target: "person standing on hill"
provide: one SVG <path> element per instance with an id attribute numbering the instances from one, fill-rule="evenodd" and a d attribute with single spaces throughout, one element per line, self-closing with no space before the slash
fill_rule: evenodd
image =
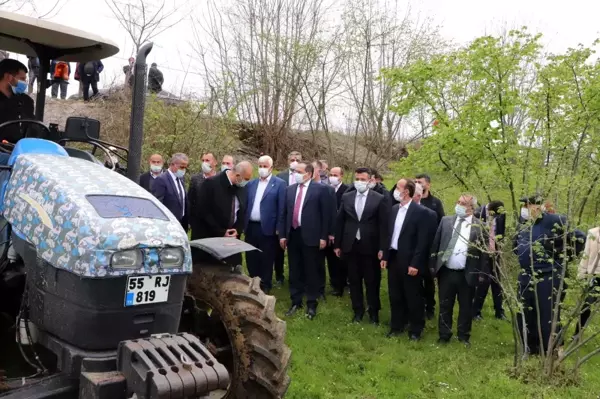
<path id="1" fill-rule="evenodd" d="M 329 273 L 330 284 L 332 288 L 332 295 L 339 297 L 343 296 L 344 291 L 347 285 L 347 277 L 348 275 L 346 262 L 335 254 L 333 246 L 330 246 L 326 249 L 327 265 Z M 329 183 L 335 192 L 336 198 L 337 211 L 339 212 L 342 200 L 342 197 L 348 188 L 348 185 L 343 183 L 344 172 L 342 167 L 334 167 L 330 170 L 329 179 Z"/>
<path id="2" fill-rule="evenodd" d="M 80 64 L 79 71 L 80 78 L 83 84 L 83 97 L 86 102 L 90 100 L 89 91 L 90 86 L 91 86 L 93 93 L 94 98 L 99 94 L 97 84 L 99 81 L 100 73 L 102 73 L 104 66 L 100 60 L 90 61 Z"/>
<path id="3" fill-rule="evenodd" d="M 164 78 L 162 73 L 157 67 L 157 63 L 152 63 L 149 71 L 148 78 L 148 90 L 152 93 L 157 94 L 162 91 L 162 86 L 164 82 Z"/>
<path id="4" fill-rule="evenodd" d="M 69 63 L 61 61 L 52 60 L 50 68 L 50 73 L 52 77 L 52 83 L 51 94 L 52 98 L 57 98 L 59 90 L 60 88 L 60 99 L 66 99 L 70 75 L 71 72 Z"/>

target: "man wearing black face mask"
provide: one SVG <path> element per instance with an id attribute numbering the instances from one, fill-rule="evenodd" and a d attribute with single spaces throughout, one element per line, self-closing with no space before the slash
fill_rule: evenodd
<path id="1" fill-rule="evenodd" d="M 10 121 L 22 119 L 34 119 L 34 101 L 26 94 L 28 89 L 27 74 L 27 67 L 19 61 L 12 59 L 5 59 L 0 62 L 0 124 Z M 8 142 L 15 143 L 22 137 L 22 133 L 15 124 L 9 128 L 3 128 L 0 132 L 0 140 L 7 140 Z M 5 160 L 0 158 L 0 163 L 5 164 L 8 160 L 7 154 L 2 154 Z"/>

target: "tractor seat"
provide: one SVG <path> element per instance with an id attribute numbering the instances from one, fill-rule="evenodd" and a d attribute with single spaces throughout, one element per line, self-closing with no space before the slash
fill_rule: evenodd
<path id="1" fill-rule="evenodd" d="M 76 148 L 69 147 L 65 147 L 65 149 L 69 156 L 72 157 L 81 159 L 102 165 L 102 163 L 94 156 L 90 153 Z"/>

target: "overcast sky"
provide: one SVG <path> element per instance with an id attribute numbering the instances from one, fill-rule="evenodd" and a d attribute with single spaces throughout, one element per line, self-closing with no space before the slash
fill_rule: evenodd
<path id="1" fill-rule="evenodd" d="M 501 2 L 485 0 L 421 0 L 409 3 L 414 14 L 432 18 L 442 26 L 442 32 L 445 37 L 459 43 L 465 43 L 486 33 L 496 33 L 502 26 L 517 27 L 525 25 L 532 30 L 543 34 L 547 49 L 553 52 L 561 52 L 580 43 L 590 45 L 596 38 L 600 37 L 597 18 L 600 13 L 600 2 L 579 0 L 505 0 Z M 123 79 L 122 66 L 127 63 L 127 58 L 132 55 L 132 48 L 127 36 L 103 0 L 86 1 L 82 0 L 62 0 L 67 2 L 58 13 L 49 20 L 95 33 L 115 41 L 122 51 L 116 56 L 104 61 L 106 67 L 101 85 L 111 82 L 114 78 Z M 172 28 L 155 39 L 155 47 L 149 57 L 149 62 L 157 62 L 165 77 L 165 89 L 179 94 L 183 84 L 186 92 L 193 91 L 203 95 L 204 87 L 201 76 L 193 70 L 198 70 L 192 58 L 190 24 L 189 19 Z M 205 2 L 201 0 L 190 0 L 197 3 L 195 13 L 202 13 Z M 77 89 L 76 85 L 70 85 L 69 94 L 75 93 Z M 189 66 L 189 74 L 184 72 Z M 41 0 L 42 3 L 50 0 Z"/>

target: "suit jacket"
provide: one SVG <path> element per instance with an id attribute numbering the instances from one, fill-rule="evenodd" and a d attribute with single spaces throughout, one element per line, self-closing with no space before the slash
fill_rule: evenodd
<path id="1" fill-rule="evenodd" d="M 279 175 L 275 176 L 281 179 L 285 182 L 286 186 L 290 186 L 291 185 L 296 184 L 295 181 L 289 181 L 290 179 L 289 169 L 287 169 L 277 174 Z"/>
<path id="2" fill-rule="evenodd" d="M 185 229 L 188 230 L 189 208 L 187 198 L 181 203 L 177 188 L 169 172 L 165 172 L 156 178 L 152 186 L 152 193 L 162 204 L 166 206 L 180 222 Z M 185 208 L 185 215 L 182 215 L 184 210 Z"/>
<path id="3" fill-rule="evenodd" d="M 275 176 L 271 176 L 270 180 L 263 194 L 261 199 L 259 199 L 260 203 L 261 225 L 262 231 L 265 236 L 273 236 L 277 233 L 277 229 L 280 223 L 283 218 L 285 202 L 285 195 L 286 185 L 283 180 Z M 245 229 L 250 221 L 251 214 L 256 198 L 256 194 L 260 179 L 254 179 L 248 183 L 246 187 L 248 200 L 248 205 L 245 214 Z"/>
<path id="4" fill-rule="evenodd" d="M 477 280 L 478 274 L 483 273 L 489 274 L 491 271 L 489 267 L 489 259 L 487 252 L 483 252 L 480 248 L 487 248 L 489 238 L 480 220 L 473 216 L 469 240 L 469 244 L 465 269 L 465 275 L 468 284 L 472 286 L 476 284 Z M 441 222 L 437 230 L 431 249 L 430 268 L 432 269 L 435 276 L 444 265 L 442 261 L 443 256 L 448 247 L 453 234 L 454 227 L 457 217 L 456 215 L 443 217 Z"/>
<path id="5" fill-rule="evenodd" d="M 410 266 L 418 269 L 421 276 L 427 272 L 428 240 L 427 234 L 429 230 L 428 224 L 423 222 L 428 219 L 428 212 L 421 206 L 412 201 L 408 207 L 399 237 L 397 245 L 397 255 L 395 261 L 395 266 L 406 269 Z M 400 204 L 396 204 L 391 209 L 388 226 L 388 232 L 384 249 L 384 259 L 389 261 L 389 252 L 394 231 L 395 223 L 400 208 Z M 389 207 L 389 199 L 385 201 Z"/>
<path id="6" fill-rule="evenodd" d="M 152 187 L 154 183 L 155 179 L 155 178 L 152 177 L 151 172 L 146 172 L 140 175 L 139 183 L 140 181 L 140 186 L 145 189 L 149 192 L 152 193 Z"/>
<path id="7" fill-rule="evenodd" d="M 427 249 L 428 253 L 427 258 L 428 263 L 430 250 L 436 234 L 438 226 L 438 216 L 436 212 L 426 207 L 422 206 L 426 212 L 426 219 L 424 222 L 427 226 L 427 232 L 428 244 Z"/>
<path id="8" fill-rule="evenodd" d="M 334 236 L 335 232 L 335 226 L 337 210 L 337 198 L 336 193 L 334 188 L 328 184 L 321 183 L 325 188 L 327 192 L 329 200 L 328 201 L 328 209 L 327 220 L 329 224 L 328 231 L 330 236 Z"/>
<path id="9" fill-rule="evenodd" d="M 321 240 L 327 241 L 330 227 L 329 225 L 330 197 L 325 185 L 311 181 L 305 194 L 305 199 L 302 205 L 301 224 L 302 237 L 305 245 L 310 246 L 319 246 Z M 292 226 L 293 213 L 296 197 L 297 183 L 286 188 L 286 195 L 284 212 L 284 216 L 281 221 L 278 231 L 281 239 L 289 239 Z"/>
<path id="10" fill-rule="evenodd" d="M 192 230 L 192 234 L 194 234 L 194 230 L 198 231 L 199 228 L 198 223 L 200 217 L 201 209 L 198 205 L 200 197 L 200 193 L 202 185 L 207 179 L 202 172 L 192 176 L 190 182 L 188 193 L 188 196 L 190 208 L 190 226 Z"/>
<path id="11" fill-rule="evenodd" d="M 334 248 L 341 248 L 344 253 L 351 252 L 359 229 L 361 238 L 359 242 L 358 249 L 361 253 L 374 255 L 385 248 L 389 243 L 387 234 L 388 230 L 387 226 L 389 214 L 387 206 L 385 202 L 384 196 L 372 190 L 368 192 L 362 215 L 359 221 L 355 205 L 357 191 L 355 190 L 345 194 L 342 198 L 342 202 L 336 218 L 335 241 Z"/>
<path id="12" fill-rule="evenodd" d="M 244 225 L 245 215 L 247 204 L 246 188 L 240 188 L 230 183 L 226 173 L 221 173 L 204 180 L 201 188 L 196 205 L 199 211 L 193 224 L 195 228 L 192 231 L 192 239 L 196 239 L 214 237 L 223 237 L 227 229 L 234 228 L 238 231 L 238 238 L 242 234 Z M 231 225 L 231 216 L 234 197 L 238 197 L 239 207 L 235 223 Z"/>
<path id="13" fill-rule="evenodd" d="M 349 186 L 343 183 L 340 183 L 339 187 L 336 193 L 337 208 L 339 211 L 342 202 L 342 198 Z"/>

